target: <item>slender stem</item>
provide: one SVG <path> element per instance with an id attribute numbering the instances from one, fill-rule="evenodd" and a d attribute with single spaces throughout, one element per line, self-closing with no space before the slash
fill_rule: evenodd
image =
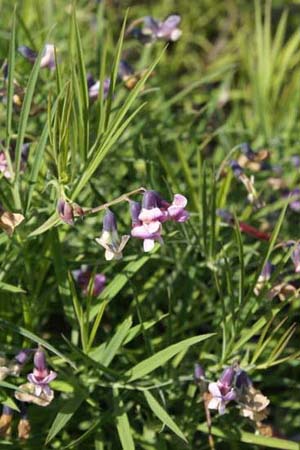
<path id="1" fill-rule="evenodd" d="M 117 204 L 123 201 L 128 201 L 130 196 L 134 195 L 138 193 L 145 192 L 146 190 L 145 188 L 141 187 L 139 188 L 122 195 L 119 197 L 109 202 L 103 204 L 94 208 L 90 208 L 86 209 L 84 207 L 84 215 L 93 214 L 103 210 L 107 208 L 112 205 Z"/>

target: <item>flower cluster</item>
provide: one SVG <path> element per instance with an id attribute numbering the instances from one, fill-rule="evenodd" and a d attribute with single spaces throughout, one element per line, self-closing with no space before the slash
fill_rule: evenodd
<path id="1" fill-rule="evenodd" d="M 200 383 L 202 394 L 207 388 L 209 393 L 207 397 L 208 401 L 207 407 L 211 410 L 217 410 L 220 415 L 226 414 L 228 404 L 235 402 L 239 409 L 242 416 L 246 417 L 255 422 L 259 422 L 265 419 L 268 413 L 267 407 L 269 404 L 269 399 L 262 394 L 259 390 L 255 389 L 251 380 L 246 372 L 240 368 L 237 363 L 225 369 L 218 380 L 215 382 L 207 382 L 205 379 L 205 375 L 204 371 L 200 365 L 196 365 L 195 370 L 195 382 Z M 202 384 L 206 382 L 206 389 Z"/>
<path id="2" fill-rule="evenodd" d="M 131 235 L 131 237 L 143 240 L 143 248 L 146 253 L 152 250 L 156 242 L 162 244 L 163 223 L 170 221 L 181 223 L 185 222 L 189 219 L 189 214 L 185 208 L 187 204 L 187 200 L 182 194 L 175 194 L 172 202 L 170 203 L 163 199 L 157 191 L 141 189 L 133 192 L 143 192 L 143 197 L 142 202 L 134 201 L 129 198 L 130 194 L 125 194 L 118 199 L 100 206 L 92 209 L 82 208 L 75 204 L 69 203 L 64 200 L 59 200 L 57 210 L 62 221 L 70 225 L 74 225 L 74 218 L 79 216 L 83 217 L 88 214 L 98 212 L 105 208 L 106 210 L 103 221 L 103 225 L 102 232 L 99 238 L 95 241 L 105 249 L 105 259 L 109 261 L 114 259 L 117 260 L 122 258 L 124 249 Z M 129 202 L 132 224 L 131 233 L 120 237 L 117 228 L 116 216 L 108 206 L 125 200 Z M 86 289 L 85 285 L 82 289 Z"/>
<path id="3" fill-rule="evenodd" d="M 97 273 L 93 275 L 92 271 L 86 266 L 82 266 L 80 269 L 72 271 L 73 276 L 80 288 L 84 296 L 86 296 L 90 294 L 94 297 L 98 297 L 105 287 L 106 279 L 105 275 L 101 273 Z"/>
<path id="4" fill-rule="evenodd" d="M 56 372 L 47 369 L 46 356 L 43 349 L 40 346 L 37 350 L 27 349 L 22 350 L 9 362 L 3 357 L 0 362 L 0 380 L 4 380 L 7 376 L 20 376 L 23 369 L 32 354 L 34 354 L 33 362 L 34 364 L 33 371 L 27 375 L 28 382 L 20 385 L 18 389 L 14 394 L 19 403 L 20 408 L 20 420 L 18 426 L 18 437 L 21 439 L 28 439 L 30 432 L 30 424 L 27 415 L 28 405 L 31 403 L 41 406 L 48 406 L 54 398 L 54 393 L 49 385 L 57 376 Z M 13 416 L 13 410 L 4 404 L 0 422 L 0 435 L 5 437 L 10 435 Z"/>

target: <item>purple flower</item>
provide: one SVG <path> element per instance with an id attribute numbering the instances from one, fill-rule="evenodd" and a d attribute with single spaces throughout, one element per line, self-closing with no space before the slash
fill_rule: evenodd
<path id="1" fill-rule="evenodd" d="M 297 243 L 295 246 L 293 251 L 291 255 L 291 258 L 294 264 L 295 268 L 295 272 L 298 273 L 300 272 L 300 243 Z"/>
<path id="2" fill-rule="evenodd" d="M 211 382 L 208 387 L 209 391 L 212 395 L 212 398 L 209 403 L 208 406 L 209 409 L 217 409 L 220 415 L 225 413 L 227 403 L 231 401 L 236 399 L 236 393 L 233 387 L 234 379 L 235 381 L 236 372 L 235 368 L 232 366 L 223 371 L 222 375 L 217 382 Z"/>
<path id="3" fill-rule="evenodd" d="M 187 221 L 189 217 L 189 213 L 184 209 L 187 204 L 187 198 L 180 194 L 175 194 L 174 197 L 172 204 L 167 208 L 169 218 L 174 221 L 179 222 L 183 222 Z"/>
<path id="4" fill-rule="evenodd" d="M 92 100 L 96 100 L 98 98 L 100 90 L 100 81 L 93 78 L 91 74 L 87 74 L 87 81 L 89 98 Z M 110 80 L 111 79 L 107 78 L 103 80 L 103 98 L 106 99 L 108 95 L 110 86 Z"/>
<path id="5" fill-rule="evenodd" d="M 229 165 L 231 168 L 235 177 L 239 179 L 244 173 L 243 169 L 242 168 L 238 163 L 236 160 L 231 160 L 230 162 L 229 160 Z"/>
<path id="6" fill-rule="evenodd" d="M 289 203 L 289 207 L 294 211 L 296 212 L 300 212 L 300 189 L 298 188 L 293 189 L 288 195 L 289 199 L 290 199 Z"/>
<path id="7" fill-rule="evenodd" d="M 245 143 L 241 145 L 241 150 L 244 155 L 251 161 L 254 161 L 256 158 L 256 154 L 252 149 L 249 143 Z"/>
<path id="8" fill-rule="evenodd" d="M 109 261 L 110 260 L 115 259 L 117 260 L 122 258 L 122 252 L 130 237 L 129 235 L 125 235 L 120 238 L 118 234 L 117 229 L 116 219 L 114 213 L 109 209 L 107 209 L 103 221 L 103 230 L 100 237 L 96 239 L 96 242 L 100 244 L 105 250 L 105 259 Z"/>
<path id="9" fill-rule="evenodd" d="M 224 387 L 217 382 L 211 382 L 213 383 L 209 383 L 208 387 L 209 391 L 212 395 L 212 397 L 208 404 L 208 408 L 218 410 L 219 414 L 222 415 L 225 413 L 226 409 L 226 405 L 231 401 L 235 400 L 236 398 L 236 394 L 233 388 L 228 389 L 224 389 Z"/>
<path id="10" fill-rule="evenodd" d="M 70 225 L 74 225 L 74 216 L 73 209 L 70 203 L 69 203 L 62 199 L 61 198 L 58 202 L 57 207 L 57 211 L 62 221 Z"/>
<path id="11" fill-rule="evenodd" d="M 161 200 L 159 194 L 154 191 L 149 190 L 144 192 L 142 206 L 138 215 L 137 214 L 137 204 L 131 210 L 133 227 L 131 231 L 132 236 L 143 240 L 143 247 L 145 252 L 148 252 L 152 250 L 156 241 L 163 242 L 161 237 L 162 227 L 161 222 L 167 218 L 166 212 L 162 211 L 159 207 Z"/>
<path id="12" fill-rule="evenodd" d="M 34 385 L 34 393 L 38 398 L 43 392 L 47 396 L 51 396 L 52 391 L 50 387 L 49 388 L 49 383 L 54 380 L 57 376 L 56 372 L 52 371 L 48 371 L 46 363 L 46 357 L 44 351 L 40 348 L 35 352 L 34 359 L 34 367 L 33 372 L 28 375 L 27 378 L 30 383 Z"/>
<path id="13" fill-rule="evenodd" d="M 217 216 L 221 218 L 224 222 L 231 226 L 234 225 L 234 216 L 228 210 L 222 209 L 217 209 L 216 212 Z"/>
<path id="14" fill-rule="evenodd" d="M 235 387 L 239 390 L 242 391 L 248 389 L 251 385 L 252 387 L 252 382 L 246 371 L 242 370 L 243 369 L 238 369 L 236 375 Z"/>
<path id="15" fill-rule="evenodd" d="M 202 366 L 198 363 L 196 363 L 194 369 L 194 379 L 196 383 L 203 380 L 205 376 L 205 372 Z"/>
<path id="16" fill-rule="evenodd" d="M 53 44 L 46 44 L 43 50 L 42 58 L 41 59 L 40 68 L 46 68 L 46 67 L 52 70 L 56 69 L 55 68 L 55 48 Z M 26 46 L 20 46 L 18 49 L 19 53 L 26 58 L 29 62 L 33 63 L 35 62 L 37 57 L 37 53 Z"/>
<path id="17" fill-rule="evenodd" d="M 88 295 L 89 291 L 89 287 L 92 275 L 92 273 L 86 266 L 82 266 L 81 269 L 73 271 L 72 273 L 74 277 L 81 289 L 84 295 Z M 106 279 L 105 275 L 101 273 L 96 273 L 93 278 L 92 296 L 97 297 L 103 290 L 105 286 Z"/>
<path id="18" fill-rule="evenodd" d="M 179 15 L 170 15 L 163 21 L 157 20 L 149 16 L 145 17 L 143 26 L 141 30 L 142 36 L 148 37 L 151 41 L 159 39 L 167 41 L 176 41 L 181 37 L 182 31 L 178 28 L 181 18 Z"/>

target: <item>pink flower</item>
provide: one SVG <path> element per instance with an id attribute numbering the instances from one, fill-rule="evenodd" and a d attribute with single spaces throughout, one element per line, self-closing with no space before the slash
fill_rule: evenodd
<path id="1" fill-rule="evenodd" d="M 174 197 L 172 204 L 167 209 L 170 220 L 173 220 L 181 223 L 187 221 L 189 217 L 189 213 L 184 209 L 187 204 L 187 198 L 180 194 L 175 194 Z"/>
<path id="2" fill-rule="evenodd" d="M 88 295 L 89 291 L 89 286 L 92 275 L 92 273 L 86 266 L 82 266 L 80 270 L 74 270 L 72 273 L 74 277 L 81 289 L 84 295 Z M 98 273 L 94 276 L 92 292 L 92 296 L 97 297 L 103 290 L 105 286 L 106 279 L 105 275 L 101 273 Z"/>
<path id="3" fill-rule="evenodd" d="M 47 369 L 45 353 L 40 347 L 36 352 L 34 356 L 34 366 L 33 373 L 30 373 L 27 377 L 28 381 L 34 386 L 34 392 L 37 397 L 41 396 L 42 393 L 45 393 L 46 396 L 51 396 L 52 392 L 51 388 L 49 387 L 49 383 L 54 380 L 57 376 L 56 372 Z"/>
<path id="4" fill-rule="evenodd" d="M 11 174 L 8 168 L 8 166 L 5 154 L 4 152 L 0 152 L 0 172 L 3 173 L 3 176 L 8 179 L 11 178 Z"/>
<path id="5" fill-rule="evenodd" d="M 212 398 L 209 402 L 208 407 L 210 409 L 214 409 L 218 410 L 219 414 L 222 415 L 225 413 L 227 403 L 233 400 L 235 400 L 236 396 L 236 394 L 233 388 L 224 389 L 224 387 L 218 382 L 212 382 L 214 383 L 209 383 L 209 384 L 208 388 L 210 393 L 212 394 Z"/>

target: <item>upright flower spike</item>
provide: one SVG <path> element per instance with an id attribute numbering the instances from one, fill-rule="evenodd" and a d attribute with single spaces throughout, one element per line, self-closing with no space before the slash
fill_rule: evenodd
<path id="1" fill-rule="evenodd" d="M 46 44 L 43 50 L 42 58 L 41 59 L 40 68 L 48 68 L 52 70 L 54 70 L 56 66 L 55 65 L 55 48 L 53 44 Z M 38 54 L 27 46 L 20 46 L 18 49 L 19 53 L 26 59 L 30 62 L 33 63 L 36 61 Z"/>
<path id="2" fill-rule="evenodd" d="M 50 388 L 49 383 L 54 380 L 57 376 L 56 372 L 51 370 L 49 371 L 47 367 L 45 354 L 42 348 L 40 346 L 35 353 L 34 358 L 34 368 L 32 373 L 27 376 L 28 382 L 20 386 L 20 391 L 15 391 L 15 397 L 19 400 L 23 402 L 31 402 L 41 406 L 48 406 L 54 398 L 54 391 Z"/>
<path id="3" fill-rule="evenodd" d="M 90 281 L 92 276 L 92 272 L 88 268 L 87 266 L 83 266 L 78 270 L 74 270 L 72 273 L 74 278 L 83 292 L 83 295 L 88 295 L 89 291 Z M 101 273 L 97 273 L 94 277 L 91 293 L 92 296 L 97 297 L 104 290 L 106 279 L 105 275 Z"/>
<path id="4" fill-rule="evenodd" d="M 96 238 L 96 242 L 105 248 L 105 259 L 109 261 L 114 259 L 118 260 L 122 258 L 122 252 L 130 237 L 129 235 L 125 235 L 120 238 L 118 234 L 117 229 L 116 219 L 114 213 L 109 209 L 107 209 L 103 221 L 103 230 L 100 238 Z"/>

